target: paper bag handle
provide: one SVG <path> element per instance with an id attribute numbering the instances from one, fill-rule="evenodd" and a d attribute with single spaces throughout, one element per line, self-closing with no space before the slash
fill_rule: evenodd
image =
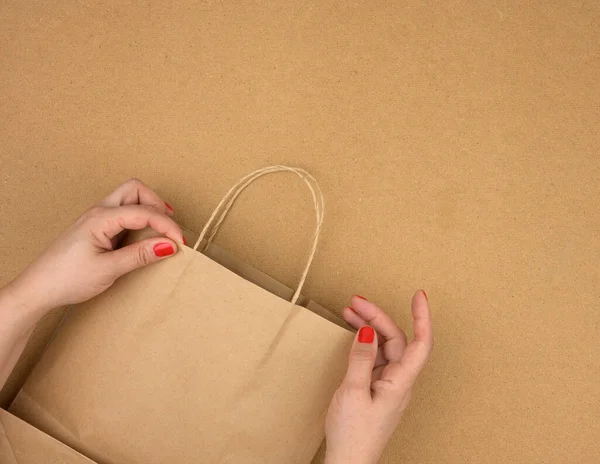
<path id="1" fill-rule="evenodd" d="M 322 192 L 315 178 L 304 169 L 279 165 L 259 169 L 249 174 L 238 181 L 225 195 L 213 212 L 192 249 L 197 250 L 202 241 L 206 236 L 206 243 L 202 251 L 205 251 L 212 241 L 218 230 L 236 199 L 245 188 L 257 179 L 267 174 L 286 171 L 291 172 L 299 176 L 306 184 L 310 190 L 312 197 L 316 215 L 316 228 L 313 240 L 313 244 L 304 270 L 296 290 L 291 300 L 292 304 L 296 304 L 307 276 L 317 248 L 319 237 L 323 222 L 325 205 Z M 221 213 L 216 223 L 214 219 Z"/>

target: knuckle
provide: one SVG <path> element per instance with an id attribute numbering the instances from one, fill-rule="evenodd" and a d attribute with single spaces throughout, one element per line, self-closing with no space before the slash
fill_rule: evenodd
<path id="1" fill-rule="evenodd" d="M 139 178 L 133 177 L 129 179 L 124 183 L 127 185 L 134 187 L 144 186 L 145 185 Z"/>
<path id="2" fill-rule="evenodd" d="M 142 246 L 139 246 L 136 251 L 135 254 L 135 260 L 137 265 L 141 267 L 150 264 L 152 261 L 152 257 L 149 251 L 146 247 Z"/>
<path id="3" fill-rule="evenodd" d="M 371 351 L 367 350 L 355 350 L 351 352 L 350 356 L 350 360 L 354 362 L 363 362 L 372 361 L 374 355 Z"/>
<path id="4" fill-rule="evenodd" d="M 342 409 L 351 405 L 359 399 L 359 387 L 355 385 L 348 382 L 344 382 L 340 387 L 337 392 L 335 396 L 339 407 Z"/>
<path id="5" fill-rule="evenodd" d="M 105 210 L 105 208 L 101 206 L 94 206 L 90 208 L 82 215 L 83 220 L 84 219 L 92 219 L 97 218 L 102 216 Z"/>
<path id="6" fill-rule="evenodd" d="M 395 398 L 396 397 L 403 396 L 405 389 L 403 384 L 393 381 L 381 381 L 383 382 L 378 382 L 377 386 L 377 390 L 381 393 L 385 395 L 391 396 Z"/>
<path id="7" fill-rule="evenodd" d="M 160 213 L 161 211 L 158 205 L 154 204 L 150 204 L 152 205 L 139 205 L 152 214 L 155 213 Z"/>

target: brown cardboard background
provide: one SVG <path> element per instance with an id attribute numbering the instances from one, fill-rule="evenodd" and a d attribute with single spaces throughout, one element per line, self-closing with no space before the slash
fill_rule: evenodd
<path id="1" fill-rule="evenodd" d="M 389 309 L 403 326 L 409 322 L 408 302 L 413 289 L 426 288 L 435 316 L 436 349 L 403 422 L 382 462 L 416 463 L 499 462 L 598 462 L 600 427 L 600 277 L 598 269 L 600 212 L 600 132 L 600 9 L 597 2 L 422 2 L 362 1 L 163 2 L 9 1 L 0 3 L 0 257 L 0 282 L 6 282 L 86 207 L 130 175 L 140 177 L 170 201 L 182 225 L 197 231 L 231 183 L 257 167 L 278 163 L 303 166 L 319 179 L 328 202 L 323 239 L 304 293 L 327 307 L 340 309 L 353 293 L 360 293 Z M 282 174 L 249 188 L 220 235 L 219 244 L 291 287 L 300 273 L 313 223 L 308 196 L 297 179 Z"/>

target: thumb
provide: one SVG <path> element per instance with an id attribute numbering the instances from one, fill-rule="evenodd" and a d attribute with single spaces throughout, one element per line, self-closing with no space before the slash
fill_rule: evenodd
<path id="1" fill-rule="evenodd" d="M 375 363 L 378 348 L 377 335 L 374 329 L 369 326 L 362 326 L 358 332 L 350 353 L 348 369 L 343 383 L 350 388 L 363 390 L 370 393 L 371 378 Z"/>
<path id="2" fill-rule="evenodd" d="M 106 254 L 110 257 L 113 268 L 118 277 L 136 269 L 161 260 L 174 255 L 177 253 L 178 248 L 174 241 L 163 237 L 154 237 L 137 242 Z"/>

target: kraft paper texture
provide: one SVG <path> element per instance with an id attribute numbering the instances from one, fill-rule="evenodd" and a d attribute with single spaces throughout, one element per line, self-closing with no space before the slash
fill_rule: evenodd
<path id="1" fill-rule="evenodd" d="M 600 427 L 600 276 L 597 261 L 600 250 L 600 60 L 600 12 L 598 2 L 503 1 L 499 2 L 335 1 L 156 2 L 7 0 L 0 3 L 0 219 L 0 283 L 7 282 L 83 211 L 131 176 L 140 177 L 174 206 L 179 223 L 198 232 L 227 187 L 248 172 L 274 163 L 304 167 L 320 181 L 328 205 L 320 246 L 303 294 L 327 308 L 340 312 L 354 292 L 380 304 L 410 333 L 410 295 L 420 287 L 428 292 L 434 317 L 435 349 L 402 421 L 382 459 L 382 464 L 530 463 L 598 463 Z M 292 288 L 300 274 L 314 222 L 308 196 L 300 181 L 272 177 L 248 188 L 216 242 L 234 255 Z M 23 383 L 59 316 L 52 314 L 42 325 L 0 399 L 7 407 Z"/>

